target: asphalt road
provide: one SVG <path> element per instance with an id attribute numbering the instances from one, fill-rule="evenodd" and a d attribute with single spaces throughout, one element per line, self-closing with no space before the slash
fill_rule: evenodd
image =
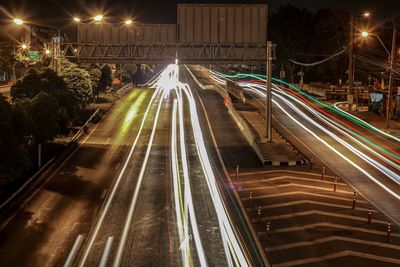
<path id="1" fill-rule="evenodd" d="M 181 249 L 182 244 L 178 240 L 175 206 L 172 200 L 173 196 L 171 172 L 171 114 L 173 93 L 165 99 L 158 96 L 153 103 L 149 105 L 154 89 L 134 89 L 110 110 L 102 121 L 93 127 L 88 135 L 84 137 L 80 145 L 46 180 L 12 215 L 1 222 L 0 243 L 0 258 L 1 266 L 63 266 L 77 239 L 82 238 L 82 242 L 76 249 L 75 266 L 98 266 L 101 260 L 106 260 L 110 264 L 121 255 L 121 266 L 182 266 Z M 187 100 L 184 104 L 184 113 L 185 143 L 188 154 L 190 179 L 197 222 L 207 261 L 210 266 L 227 266 L 227 260 L 219 227 L 216 210 L 206 182 L 197 150 L 190 117 Z M 235 166 L 242 156 L 246 157 L 245 163 L 251 166 L 257 166 L 257 159 L 243 137 L 230 118 L 220 98 L 213 92 L 209 95 L 200 93 L 213 117 L 211 121 L 228 168 Z M 234 221 L 240 222 L 240 239 L 251 240 L 240 210 L 235 201 L 217 156 L 201 104 L 196 96 L 196 102 L 207 149 L 221 188 L 225 200 L 233 211 Z M 194 240 L 189 240 L 194 266 L 198 266 L 199 260 L 196 254 Z M 182 71 L 183 81 L 193 82 L 187 73 Z M 141 123 L 148 106 L 148 116 L 141 129 Z"/>
<path id="2" fill-rule="evenodd" d="M 90 133 L 75 153 L 69 158 L 48 178 L 48 182 L 36 190 L 34 194 L 7 220 L 1 222 L 0 245 L 0 261 L 2 266 L 62 266 L 66 259 L 78 235 L 82 234 L 87 236 L 97 216 L 110 187 L 120 170 L 135 136 L 140 117 L 151 96 L 148 91 L 135 89 L 122 99 Z"/>
<path id="3" fill-rule="evenodd" d="M 399 224 L 400 220 L 400 201 L 395 197 L 386 191 L 369 177 L 364 173 L 367 172 L 375 179 L 391 190 L 396 194 L 400 194 L 400 187 L 380 171 L 370 165 L 350 151 L 342 144 L 312 123 L 306 120 L 285 103 L 281 98 L 275 96 L 272 98 L 276 101 L 273 105 L 273 126 L 283 132 L 292 143 L 310 157 L 314 156 L 321 164 L 326 166 L 336 174 L 344 179 L 360 193 L 366 197 L 371 203 L 382 211 L 393 221 Z M 341 138 L 349 144 L 390 170 L 394 172 L 394 177 L 399 177 L 399 172 L 381 159 L 351 139 L 334 129 L 328 127 L 333 134 Z M 394 145 L 392 141 L 379 137 L 366 130 L 361 128 L 352 121 L 348 120 L 346 122 L 352 127 L 360 131 L 368 138 L 373 141 L 381 144 L 385 148 L 390 148 L 395 151 L 399 152 L 399 146 Z M 314 120 L 321 124 L 315 116 L 306 111 L 300 105 L 295 104 L 300 110 L 304 112 Z M 311 130 L 315 135 L 312 135 L 292 119 L 289 119 L 288 113 L 301 124 Z M 333 152 L 331 148 L 336 150 L 355 163 L 351 165 L 346 159 Z M 323 144 L 316 136 L 317 136 L 327 143 Z M 287 114 L 280 109 L 278 105 L 288 112 Z M 260 100 L 262 97 L 251 94 Z M 259 106 L 261 102 L 257 101 Z M 330 149 L 326 144 L 329 144 Z"/>
<path id="4" fill-rule="evenodd" d="M 189 84 L 191 88 L 196 89 L 197 107 L 203 132 L 211 161 L 219 186 L 220 191 L 223 196 L 225 205 L 228 209 L 233 224 L 243 243 L 245 249 L 253 266 L 263 266 L 263 259 L 258 250 L 256 242 L 247 224 L 245 216 L 238 200 L 235 196 L 232 181 L 228 179 L 227 175 L 233 172 L 238 164 L 243 168 L 256 168 L 262 166 L 257 156 L 239 129 L 236 125 L 224 104 L 223 99 L 215 90 L 203 90 L 196 84 L 187 71 L 184 71 L 184 75 L 181 75 L 181 79 Z M 217 148 L 212 141 L 214 135 Z M 207 130 L 210 126 L 212 130 L 212 134 Z M 218 156 L 219 151 L 223 165 Z M 228 173 L 223 172 L 225 168 Z"/>

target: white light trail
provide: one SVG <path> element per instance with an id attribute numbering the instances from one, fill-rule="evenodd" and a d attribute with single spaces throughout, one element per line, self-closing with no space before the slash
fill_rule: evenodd
<path id="1" fill-rule="evenodd" d="M 380 133 L 385 136 L 395 140 L 395 141 L 400 142 L 400 138 L 397 138 L 397 137 L 379 129 L 372 125 L 364 121 L 364 123 L 368 125 L 368 127 L 370 127 L 374 129 L 376 131 Z M 357 120 L 361 120 L 361 119 L 357 117 L 352 114 L 345 111 L 337 107 L 337 105 L 345 103 L 347 104 L 347 102 L 338 102 L 334 104 L 334 107 L 338 110 L 353 118 Z"/>
<path id="2" fill-rule="evenodd" d="M 299 104 L 310 112 L 327 125 L 354 141 L 356 143 L 364 148 L 394 168 L 400 171 L 400 166 L 396 163 L 372 149 L 371 147 L 363 143 L 350 134 L 354 134 L 352 131 L 323 114 L 310 107 L 300 100 L 281 89 L 277 86 L 273 84 L 275 93 L 273 92 L 274 95 L 280 98 L 284 101 L 287 101 L 277 94 L 277 92 L 287 97 Z M 384 166 L 363 154 L 362 158 L 365 156 L 370 163 L 385 173 L 383 173 L 393 180 L 398 183 L 400 182 L 398 175 L 393 172 Z M 259 88 L 265 91 L 266 87 L 262 85 L 256 85 L 249 85 L 249 87 L 254 88 Z M 334 139 L 338 138 L 335 134 Z M 262 95 L 266 95 L 263 92 Z M 309 117 L 307 120 L 310 121 Z M 320 126 L 318 123 L 318 127 Z"/>
<path id="3" fill-rule="evenodd" d="M 285 99 L 281 96 L 274 93 L 275 96 L 279 97 L 282 101 L 297 113 L 305 119 L 326 133 L 362 159 L 396 182 L 399 182 L 400 177 L 395 173 L 380 164 L 355 148 L 334 134 L 317 123 L 306 115 L 296 107 L 289 101 Z M 318 135 L 305 126 L 297 120 L 291 115 L 278 103 L 273 99 L 274 104 L 275 104 L 291 119 L 297 124 L 301 126 L 305 130 L 311 134 L 331 150 L 349 163 L 354 167 L 363 173 L 370 179 L 390 194 L 399 200 L 400 200 L 400 196 L 378 180 L 369 173 L 355 163 L 332 146 Z M 248 84 L 247 86 L 250 87 L 255 86 L 253 85 Z M 257 91 L 259 91 L 253 88 L 252 88 Z"/>
<path id="4" fill-rule="evenodd" d="M 201 266 L 207 266 L 206 258 L 201 240 L 196 217 L 192 196 L 189 177 L 189 171 L 187 159 L 187 155 L 185 141 L 183 109 L 183 101 L 180 86 L 181 84 L 178 79 L 178 71 L 179 73 L 178 65 L 169 65 L 164 72 L 160 75 L 160 79 L 156 82 L 156 86 L 169 94 L 170 90 L 175 90 L 176 94 L 179 120 L 179 131 L 181 160 L 184 182 L 183 180 L 184 188 L 184 201 L 183 215 L 177 215 L 181 217 L 178 222 L 182 227 L 182 219 L 183 221 L 183 240 L 181 240 L 182 246 L 181 246 L 184 251 L 184 264 L 188 264 L 190 261 L 188 257 L 189 255 L 189 245 L 190 237 L 189 239 L 188 219 L 190 220 L 190 224 L 193 234 L 194 242 L 196 246 L 196 250 Z M 174 184 L 179 178 L 179 164 L 176 160 L 175 165 L 175 170 L 176 174 L 173 174 Z M 174 153 L 177 153 L 176 142 L 175 140 L 172 144 L 174 148 Z M 180 200 L 179 206 L 175 206 L 177 210 L 182 204 Z M 180 193 L 181 193 L 180 184 L 177 185 Z M 174 125 L 171 126 L 176 128 L 176 120 Z M 172 155 L 172 157 L 178 158 L 177 155 Z M 176 198 L 178 192 L 174 192 Z"/>
<path id="5" fill-rule="evenodd" d="M 180 249 L 182 253 L 183 266 L 188 267 L 190 262 L 189 259 L 190 254 L 189 239 L 188 232 L 184 230 L 183 220 L 185 219 L 184 207 L 183 206 L 182 196 L 181 183 L 179 175 L 179 169 L 177 147 L 177 132 L 176 134 L 177 123 L 176 119 L 177 115 L 177 101 L 175 98 L 173 106 L 172 118 L 171 137 L 171 160 L 173 180 L 173 186 L 174 198 L 175 210 L 177 221 L 178 231 L 180 243 Z"/>
<path id="6" fill-rule="evenodd" d="M 198 116 L 196 104 L 190 88 L 186 83 L 183 87 L 184 91 L 188 98 L 190 106 L 190 111 L 193 133 L 195 138 L 196 146 L 209 189 L 212 197 L 213 202 L 218 218 L 221 233 L 224 240 L 225 250 L 227 255 L 231 255 L 232 259 L 228 258 L 228 262 L 230 266 L 233 266 L 232 258 L 238 266 L 248 266 L 247 260 L 235 233 L 227 211 L 218 188 L 216 179 L 212 170 L 211 163 L 206 149 Z"/>
<path id="7" fill-rule="evenodd" d="M 147 147 L 146 153 L 135 188 L 134 194 L 133 194 L 128 213 L 124 226 L 117 250 L 116 255 L 114 259 L 113 266 L 115 267 L 119 267 L 121 264 L 123 254 L 128 236 L 129 230 L 131 227 L 133 216 L 135 211 L 140 190 L 144 175 L 147 165 L 148 159 L 150 155 L 151 150 L 156 130 L 160 112 L 162 104 L 162 99 L 166 92 L 163 90 L 160 100 L 155 117 L 151 134 Z"/>
<path id="8" fill-rule="evenodd" d="M 82 267 L 85 265 L 90 252 L 93 246 L 99 231 L 104 221 L 104 219 L 116 194 L 116 191 L 120 183 L 130 161 L 132 157 L 135 148 L 140 137 L 151 106 L 156 97 L 159 93 L 159 90 L 155 90 L 151 98 L 148 106 L 142 119 L 140 127 L 133 144 L 126 159 L 124 164 L 107 200 L 100 214 L 99 220 L 97 222 L 93 232 L 84 251 L 83 255 L 79 264 L 80 267 Z"/>

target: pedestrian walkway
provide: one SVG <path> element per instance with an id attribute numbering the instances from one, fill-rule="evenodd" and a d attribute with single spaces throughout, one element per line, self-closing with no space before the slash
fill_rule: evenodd
<path id="1" fill-rule="evenodd" d="M 286 170 L 264 170 L 239 173 L 239 179 L 235 180 L 235 186 L 256 232 L 264 248 L 269 263 L 273 266 L 350 266 L 354 264 L 361 266 L 400 266 L 400 229 L 398 225 L 394 225 L 388 218 L 369 203 L 344 181 L 337 177 L 319 173 L 315 170 L 307 172 L 288 169 Z"/>

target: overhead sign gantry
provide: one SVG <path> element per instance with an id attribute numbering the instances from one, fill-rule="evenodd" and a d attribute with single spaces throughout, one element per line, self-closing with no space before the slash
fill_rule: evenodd
<path id="1" fill-rule="evenodd" d="M 78 39 L 76 43 L 61 43 L 61 52 L 65 58 L 75 58 L 80 62 L 93 62 L 116 63 L 132 62 L 139 63 L 172 63 L 178 57 L 180 63 L 193 64 L 224 64 L 229 63 L 242 64 L 265 64 L 266 56 L 267 24 L 267 5 L 220 5 L 198 4 L 178 4 L 177 24 L 143 24 L 119 25 L 107 23 L 82 23 L 78 25 Z"/>

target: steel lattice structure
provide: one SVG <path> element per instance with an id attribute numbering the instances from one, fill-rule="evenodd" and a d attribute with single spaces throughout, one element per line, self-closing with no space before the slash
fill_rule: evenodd
<path id="1" fill-rule="evenodd" d="M 145 64 L 172 63 L 177 57 L 180 63 L 189 64 L 227 64 L 232 63 L 241 64 L 263 64 L 266 59 L 266 46 L 254 44 L 186 44 L 164 43 L 148 43 L 109 44 L 101 43 L 61 43 L 61 53 L 64 58 L 74 58 L 79 62 L 123 63 L 141 63 Z"/>

